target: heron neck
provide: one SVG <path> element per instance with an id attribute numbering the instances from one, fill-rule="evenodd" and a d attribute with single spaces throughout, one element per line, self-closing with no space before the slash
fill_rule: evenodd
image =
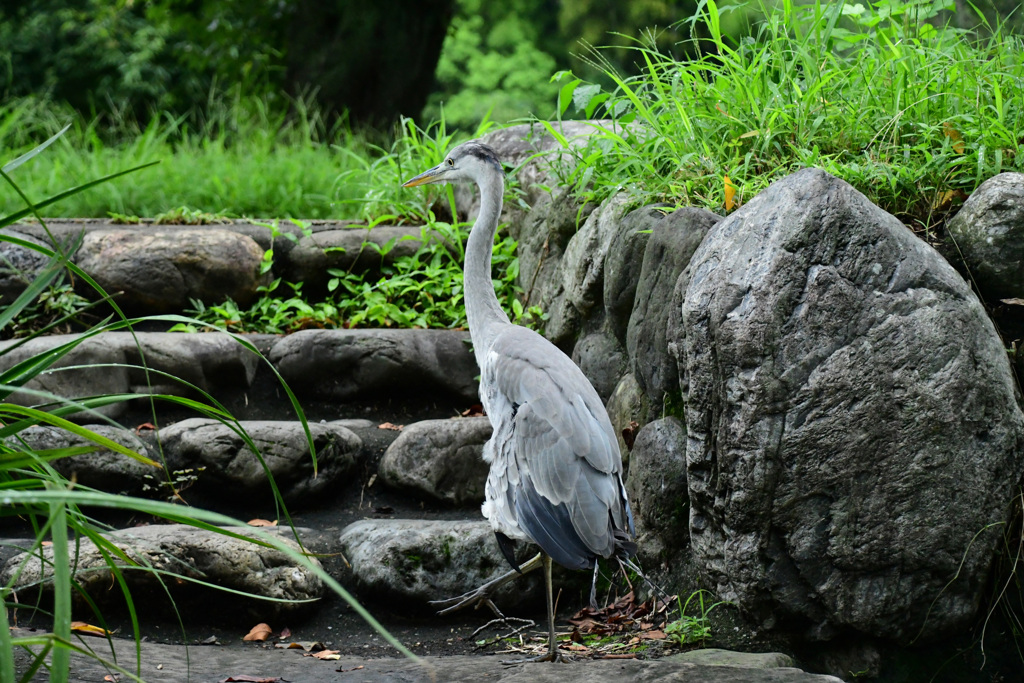
<path id="1" fill-rule="evenodd" d="M 478 183 L 481 193 L 481 204 L 478 216 L 467 242 L 464 272 L 464 296 L 470 332 L 478 364 L 482 368 L 484 358 L 502 326 L 510 324 L 509 318 L 502 309 L 495 293 L 491 276 L 491 266 L 493 245 L 502 206 L 503 180 L 499 173 L 488 175 Z"/>

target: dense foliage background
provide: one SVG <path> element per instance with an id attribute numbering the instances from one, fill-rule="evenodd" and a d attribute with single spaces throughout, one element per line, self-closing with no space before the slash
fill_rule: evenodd
<path id="1" fill-rule="evenodd" d="M 595 81 L 599 77 L 589 45 L 620 47 L 601 51 L 600 60 L 625 76 L 637 72 L 642 66 L 629 46 L 642 44 L 678 58 L 684 57 L 690 32 L 686 22 L 699 8 L 698 0 L 513 0 L 497 4 L 476 0 L 422 0 L 416 4 L 391 0 L 361 4 L 350 0 L 256 0 L 242 3 L 229 0 L 6 0 L 0 10 L 0 96 L 4 101 L 32 95 L 67 104 L 85 115 L 131 116 L 143 122 L 158 114 L 200 116 L 224 92 L 260 97 L 275 108 L 297 97 L 312 98 L 331 117 L 350 117 L 354 123 L 386 124 L 404 115 L 419 120 L 437 118 L 443 109 L 449 123 L 471 127 L 487 116 L 502 122 L 531 114 L 543 117 L 553 114 L 556 86 L 550 83 L 551 74 L 566 69 Z M 737 40 L 751 31 L 751 19 L 766 10 L 762 3 L 722 3 L 723 30 Z M 991 22 L 998 17 L 1020 25 L 1013 0 L 986 0 L 976 4 Z M 938 15 L 936 20 L 971 27 L 980 23 L 971 3 L 959 0 L 954 11 Z"/>

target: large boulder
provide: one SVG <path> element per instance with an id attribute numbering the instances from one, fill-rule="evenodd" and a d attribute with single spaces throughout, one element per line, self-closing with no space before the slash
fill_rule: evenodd
<path id="1" fill-rule="evenodd" d="M 902 224 L 844 182 L 816 169 L 805 169 L 777 182 L 711 230 L 691 260 L 681 328 L 670 331 L 685 357 L 687 453 L 691 540 L 695 559 L 721 595 L 769 628 L 795 629 L 814 639 L 860 634 L 906 642 L 924 642 L 968 629 L 979 607 L 1011 497 L 1021 479 L 1024 450 L 1024 419 L 1016 403 L 1005 350 L 981 304 L 953 268 Z"/>
<path id="2" fill-rule="evenodd" d="M 509 571 L 510 567 L 500 552 L 489 523 L 485 521 L 413 520 L 362 520 L 345 527 L 341 536 L 342 549 L 351 566 L 358 590 L 381 600 L 399 601 L 426 609 L 430 601 L 451 598 L 469 591 Z M 544 591 L 541 572 L 532 572 L 502 587 L 494 597 L 500 606 L 513 606 Z"/>
<path id="3" fill-rule="evenodd" d="M 246 307 L 255 297 L 259 286 L 264 280 L 261 269 L 264 252 L 252 238 L 227 229 L 189 229 L 167 230 L 112 229 L 86 232 L 75 259 L 79 267 L 94 278 L 108 294 L 123 293 L 116 300 L 129 311 L 142 311 L 148 314 L 179 312 L 188 307 L 192 298 L 208 304 L 222 303 L 227 297 Z"/>
<path id="4" fill-rule="evenodd" d="M 386 485 L 452 505 L 478 505 L 484 501 L 485 484 L 489 467 L 482 457 L 483 445 L 490 438 L 492 431 L 489 419 L 485 417 L 476 418 L 425 420 L 407 426 L 385 452 L 379 466 L 379 474 Z"/>
<path id="5" fill-rule="evenodd" d="M 605 329 L 581 337 L 573 349 L 571 357 L 594 387 L 603 401 L 607 401 L 611 396 L 623 373 L 628 369 L 629 363 L 627 354 L 623 344 Z"/>
<path id="6" fill-rule="evenodd" d="M 227 528 L 223 530 L 241 537 L 181 524 L 143 526 L 115 531 L 104 535 L 105 541 L 120 549 L 133 564 L 129 564 L 112 554 L 109 548 L 99 548 L 90 540 L 82 539 L 74 550 L 74 576 L 79 588 L 94 601 L 104 604 L 121 596 L 121 591 L 112 587 L 111 561 L 119 568 L 127 586 L 134 595 L 138 590 L 155 591 L 155 598 L 165 597 L 165 590 L 175 595 L 194 580 L 238 592 L 229 599 L 245 599 L 239 593 L 253 596 L 250 607 L 258 607 L 262 616 L 293 610 L 324 596 L 324 584 L 312 570 L 281 551 L 246 539 L 254 534 L 253 528 Z M 52 547 L 43 548 L 43 563 L 37 552 L 33 557 L 23 553 L 9 559 L 0 574 L 0 582 L 22 589 L 38 586 L 47 591 L 52 589 L 53 563 Z M 295 552 L 300 552 L 299 546 L 282 531 L 263 530 L 277 536 L 280 543 Z M 307 555 L 309 563 L 320 567 L 319 561 Z M 216 596 L 215 589 L 205 588 L 208 597 Z M 272 598 L 274 602 L 257 598 Z"/>
<path id="7" fill-rule="evenodd" d="M 637 379 L 641 388 L 655 407 L 660 407 L 666 394 L 678 392 L 679 374 L 667 340 L 667 324 L 672 311 L 673 295 L 678 279 L 706 234 L 721 218 L 709 211 L 686 206 L 651 224 L 653 231 L 646 243 L 632 310 L 626 333 L 626 347 Z"/>
<path id="8" fill-rule="evenodd" d="M 569 241 L 593 209 L 594 205 L 588 205 L 582 209 L 571 200 L 569 189 L 557 187 L 550 192 L 541 195 L 530 211 L 524 218 L 518 231 L 510 231 L 513 237 L 517 239 L 517 253 L 519 260 L 519 282 L 525 293 L 526 300 L 532 304 L 548 302 L 560 284 L 560 263 Z"/>
<path id="9" fill-rule="evenodd" d="M 556 193 L 560 196 L 559 203 L 575 215 L 580 207 L 559 189 L 559 174 L 567 172 L 575 164 L 570 149 L 586 145 L 590 136 L 603 129 L 615 129 L 616 123 L 606 120 L 564 121 L 550 123 L 561 139 L 554 137 L 545 125 L 538 123 L 526 123 L 494 130 L 481 137 L 479 141 L 492 147 L 506 168 L 514 169 L 516 178 L 523 191 L 522 201 L 504 203 L 501 222 L 508 223 L 512 236 L 519 240 L 521 227 L 546 196 Z M 475 216 L 479 208 L 479 196 L 474 185 L 458 185 L 456 189 L 456 205 L 460 214 L 471 217 Z"/>
<path id="10" fill-rule="evenodd" d="M 229 424 L 206 418 L 190 418 L 159 430 L 159 440 L 172 468 L 193 469 L 204 468 L 197 485 L 201 489 L 214 489 L 226 496 L 237 497 L 269 496 L 272 492 L 268 475 L 268 470 L 285 501 L 291 503 L 304 502 L 344 485 L 343 480 L 352 473 L 363 442 L 352 432 L 338 424 L 310 423 L 308 427 L 315 451 L 315 464 L 305 430 L 298 421 L 244 421 L 239 424 L 260 454 L 262 460 L 256 456 L 246 439 Z"/>
<path id="11" fill-rule="evenodd" d="M 991 304 L 1001 298 L 1024 298 L 1024 173 L 1002 173 L 991 178 L 979 186 L 948 225 L 947 229 L 981 293 Z"/>
<path id="12" fill-rule="evenodd" d="M 625 345 L 628 326 L 633 310 L 647 244 L 656 227 L 664 221 L 665 213 L 659 206 L 647 206 L 633 211 L 623 217 L 611 239 L 606 260 L 603 287 L 604 306 L 609 329 L 620 343 Z"/>
<path id="13" fill-rule="evenodd" d="M 607 402 L 606 407 L 610 419 L 617 436 L 620 451 L 624 464 L 628 464 L 637 428 L 648 421 L 648 417 L 650 406 L 637 381 L 632 373 L 626 373 L 620 379 Z"/>
<path id="14" fill-rule="evenodd" d="M 552 279 L 546 282 L 547 287 L 542 290 L 538 303 L 549 316 L 544 331 L 545 336 L 556 344 L 566 344 L 574 339 L 580 330 L 584 319 L 591 317 L 593 311 L 603 314 L 603 299 L 604 267 L 613 236 L 622 217 L 627 198 L 625 194 L 619 194 L 607 200 L 594 210 L 575 234 L 569 240 Z"/>
<path id="15" fill-rule="evenodd" d="M 460 330 L 370 329 L 346 330 L 305 330 L 287 336 L 274 346 L 269 356 L 286 381 L 301 394 L 327 400 L 344 401 L 384 395 L 398 401 L 422 399 L 428 393 L 432 399 L 444 396 L 474 403 L 477 399 L 477 376 L 479 371 L 468 343 L 470 334 Z"/>
<path id="16" fill-rule="evenodd" d="M 626 486 L 641 543 L 645 534 L 652 536 L 661 548 L 676 555 L 689 543 L 689 508 L 686 469 L 686 433 L 684 425 L 678 418 L 669 416 L 649 423 L 639 430 L 632 449 Z"/>

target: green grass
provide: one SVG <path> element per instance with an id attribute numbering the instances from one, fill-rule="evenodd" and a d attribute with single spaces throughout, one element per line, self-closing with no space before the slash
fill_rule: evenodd
<path id="1" fill-rule="evenodd" d="M 690 21 L 693 61 L 676 61 L 637 41 L 633 51 L 643 73 L 629 79 L 616 74 L 595 50 L 590 57 L 615 85 L 610 90 L 560 73 L 562 112 L 572 104 L 589 116 L 611 115 L 627 128 L 595 135 L 562 175 L 581 197 L 599 201 L 628 186 L 637 205 L 654 202 L 703 206 L 722 213 L 744 203 L 773 181 L 804 167 L 817 166 L 845 180 L 915 229 L 928 231 L 940 225 L 946 214 L 982 181 L 1004 170 L 1024 170 L 1024 38 L 992 27 L 985 37 L 924 22 L 938 11 L 931 2 L 876 2 L 874 7 L 839 3 L 798 5 L 786 0 L 772 6 L 755 5 L 754 19 L 743 20 L 707 0 Z M 725 21 L 748 21 L 750 38 L 736 41 L 722 33 Z M 727 183 L 735 187 L 736 195 L 727 201 Z"/>
<path id="2" fill-rule="evenodd" d="M 85 121 L 73 112 L 49 102 L 22 100 L 0 106 L 0 147 L 12 158 L 70 122 L 72 129 L 53 149 L 21 168 L 17 181 L 28 195 L 37 198 L 138 163 L 159 161 L 158 165 L 123 182 L 107 184 L 93 192 L 75 195 L 46 210 L 48 216 L 103 217 L 113 214 L 152 217 L 182 206 L 232 217 L 356 218 L 362 215 L 361 203 L 366 191 L 367 161 L 381 153 L 366 137 L 338 124 L 329 127 L 311 104 L 296 102 L 290 112 L 271 111 L 262 100 L 233 98 L 211 107 L 211 113 L 201 121 L 158 117 L 141 129 L 129 118 L 113 124 Z M 21 208 L 20 198 L 7 186 L 0 188 L 0 215 Z"/>

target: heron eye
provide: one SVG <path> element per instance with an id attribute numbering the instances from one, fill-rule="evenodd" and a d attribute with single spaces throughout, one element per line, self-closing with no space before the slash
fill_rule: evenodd
<path id="1" fill-rule="evenodd" d="M 448 166 L 454 166 L 454 162 L 452 158 L 448 158 L 447 161 Z"/>

